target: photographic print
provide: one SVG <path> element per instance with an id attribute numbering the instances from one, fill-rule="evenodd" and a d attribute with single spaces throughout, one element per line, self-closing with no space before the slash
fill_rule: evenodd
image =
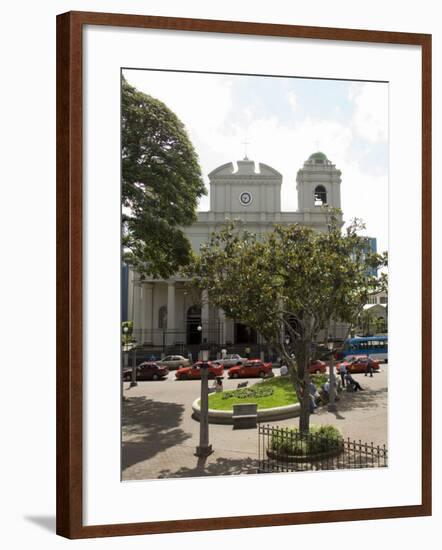
<path id="1" fill-rule="evenodd" d="M 423 516 L 431 513 L 431 35 L 410 33 L 69 11 L 57 17 L 57 534 L 78 538 Z M 358 490 L 341 492 L 357 479 Z M 216 494 L 210 505 L 200 494 Z M 277 499 L 262 499 L 262 493 L 279 495 Z"/>
<path id="2" fill-rule="evenodd" d="M 294 76 L 203 73 L 130 68 L 121 70 L 121 207 L 122 231 L 121 298 L 122 406 L 121 411 L 122 481 L 266 473 L 388 467 L 388 82 L 298 78 Z"/>

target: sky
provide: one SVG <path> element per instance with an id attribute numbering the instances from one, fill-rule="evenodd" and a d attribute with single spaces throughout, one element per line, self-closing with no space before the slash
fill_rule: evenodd
<path id="1" fill-rule="evenodd" d="M 357 216 L 366 223 L 366 235 L 377 238 L 378 253 L 388 249 L 388 84 L 382 83 L 308 79 L 289 77 L 189 73 L 183 72 L 130 69 L 122 71 L 126 80 L 138 89 L 164 102 L 183 122 L 198 155 L 205 183 L 209 190 L 208 172 L 225 163 L 242 159 L 246 152 L 249 159 L 270 165 L 282 174 L 281 208 L 284 212 L 297 210 L 296 173 L 313 152 L 323 151 L 342 173 L 341 204 L 346 223 Z M 199 210 L 209 210 L 209 196 L 200 201 Z"/>

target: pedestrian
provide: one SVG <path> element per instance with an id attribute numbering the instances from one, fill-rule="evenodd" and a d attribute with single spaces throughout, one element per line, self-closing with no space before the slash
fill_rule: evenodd
<path id="1" fill-rule="evenodd" d="M 280 368 L 280 376 L 286 376 L 288 373 L 288 368 L 284 363 Z"/>
<path id="2" fill-rule="evenodd" d="M 345 376 L 347 373 L 347 369 L 345 363 L 341 363 L 339 366 L 339 373 L 341 378 L 342 386 L 345 387 L 346 383 Z"/>
<path id="3" fill-rule="evenodd" d="M 218 393 L 223 391 L 223 381 L 221 377 L 217 377 L 216 380 L 215 392 Z"/>
<path id="4" fill-rule="evenodd" d="M 360 385 L 352 376 L 348 371 L 346 375 L 347 389 L 348 387 L 349 386 L 352 391 L 362 391 L 363 389 Z"/>
<path id="5" fill-rule="evenodd" d="M 224 359 L 227 354 L 227 350 L 224 348 L 222 349 L 221 350 L 221 359 Z"/>
<path id="6" fill-rule="evenodd" d="M 372 360 L 369 358 L 367 358 L 365 369 L 365 376 L 370 375 L 370 377 L 373 377 L 373 369 Z"/>
<path id="7" fill-rule="evenodd" d="M 248 345 L 245 349 L 245 357 L 248 359 L 250 359 L 251 349 Z"/>

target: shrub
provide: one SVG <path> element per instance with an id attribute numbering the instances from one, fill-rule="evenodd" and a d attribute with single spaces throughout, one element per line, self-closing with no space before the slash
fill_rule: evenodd
<path id="1" fill-rule="evenodd" d="M 270 445 L 270 449 L 275 452 L 282 455 L 302 456 L 313 455 L 330 452 L 339 449 L 342 445 L 343 439 L 342 435 L 338 429 L 331 425 L 325 425 L 321 426 L 312 426 L 309 434 L 301 434 L 297 428 L 289 429 L 280 429 L 275 431 L 271 438 Z"/>

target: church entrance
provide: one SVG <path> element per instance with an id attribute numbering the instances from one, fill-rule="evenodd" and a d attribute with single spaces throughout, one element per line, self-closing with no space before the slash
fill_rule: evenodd
<path id="1" fill-rule="evenodd" d="M 187 334 L 186 339 L 188 345 L 197 345 L 201 344 L 201 306 L 192 306 L 187 310 L 186 323 L 186 330 Z"/>
<path id="2" fill-rule="evenodd" d="M 235 322 L 235 344 L 257 344 L 257 332 L 253 329 L 246 325 L 241 323 Z"/>

